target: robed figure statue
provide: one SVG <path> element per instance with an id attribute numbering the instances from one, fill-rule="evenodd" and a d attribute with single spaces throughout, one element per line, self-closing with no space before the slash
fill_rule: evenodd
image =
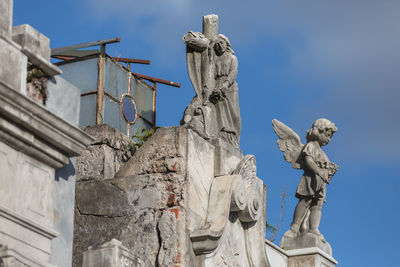
<path id="1" fill-rule="evenodd" d="M 186 109 L 181 124 L 186 126 L 192 129 L 204 138 L 209 139 L 221 138 L 236 147 L 239 147 L 241 124 L 238 94 L 238 86 L 236 82 L 236 78 L 238 71 L 238 61 L 232 48 L 228 38 L 222 34 L 218 34 L 215 38 L 211 39 L 199 32 L 193 32 L 191 31 L 182 38 L 187 46 L 187 60 L 188 72 L 195 90 L 196 94 L 191 103 Z"/>

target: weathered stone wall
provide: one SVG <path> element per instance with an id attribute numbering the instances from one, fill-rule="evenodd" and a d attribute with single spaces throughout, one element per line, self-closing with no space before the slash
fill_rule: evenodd
<path id="1" fill-rule="evenodd" d="M 74 245 L 74 257 L 73 266 L 81 266 L 83 252 L 90 246 L 107 242 L 113 238 L 118 239 L 149 266 L 168 266 L 183 259 L 180 252 L 176 250 L 176 243 L 178 239 L 186 238 L 186 233 L 178 233 L 179 229 L 186 229 L 179 225 L 184 212 L 181 206 L 184 178 L 185 163 L 183 159 L 185 152 L 180 145 L 179 128 L 160 129 L 152 138 L 141 147 L 128 163 L 124 163 L 126 137 L 106 126 L 97 127 L 93 126 L 84 130 L 88 133 L 96 134 L 96 143 L 77 159 L 77 176 Z M 114 176 L 122 164 L 122 171 Z"/>
<path id="2" fill-rule="evenodd" d="M 230 175 L 242 160 L 229 151 L 228 146 L 215 146 L 192 131 L 181 127 L 160 128 L 143 146 L 139 148 L 129 161 L 125 162 L 119 157 L 123 154 L 117 147 L 121 149 L 123 145 L 109 145 L 123 142 L 125 137 L 116 132 L 101 130 L 104 126 L 95 126 L 86 129 L 86 132 L 98 133 L 96 144 L 91 147 L 77 160 L 78 170 L 77 176 L 75 222 L 73 267 L 80 267 L 82 263 L 82 255 L 89 247 L 106 243 L 112 239 L 117 239 L 148 266 L 251 266 L 250 261 L 256 262 L 256 266 L 269 266 L 264 247 L 263 234 L 265 230 L 265 212 L 256 219 L 248 221 L 235 212 L 230 214 L 231 191 L 228 186 L 220 191 L 229 198 L 218 204 L 210 201 L 211 190 L 214 182 L 223 180 L 230 181 L 236 175 Z M 207 231 L 207 221 L 217 206 L 223 206 L 226 211 L 226 215 L 215 214 L 222 231 L 217 245 L 210 254 L 198 253 L 192 248 L 191 234 L 197 231 Z M 266 192 L 261 180 L 255 176 L 247 182 L 259 191 L 253 192 L 261 197 L 256 208 L 265 211 Z M 230 165 L 221 176 L 215 177 L 215 173 L 220 172 Z M 218 156 L 227 159 L 224 168 L 221 168 L 223 160 Z M 93 173 L 91 165 L 96 166 L 97 171 Z M 113 172 L 119 167 L 119 171 L 112 177 Z M 244 179 L 241 175 L 237 175 L 239 179 Z M 218 194 L 212 197 L 219 198 Z"/>

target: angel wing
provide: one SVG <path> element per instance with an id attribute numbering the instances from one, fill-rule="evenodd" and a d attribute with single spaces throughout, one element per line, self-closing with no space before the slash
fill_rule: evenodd
<path id="1" fill-rule="evenodd" d="M 297 133 L 293 131 L 293 130 L 283 123 L 275 119 L 273 119 L 272 123 L 274 131 L 278 135 L 279 139 L 277 142 L 279 149 L 284 153 L 284 157 L 287 162 L 291 163 L 292 167 L 296 169 L 301 169 L 301 166 L 299 160 L 300 153 L 304 146 L 301 142 L 299 137 Z"/>

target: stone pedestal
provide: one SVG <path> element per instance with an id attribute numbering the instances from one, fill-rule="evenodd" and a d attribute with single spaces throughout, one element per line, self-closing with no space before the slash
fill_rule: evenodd
<path id="1" fill-rule="evenodd" d="M 144 262 L 133 255 L 127 248 L 123 246 L 121 242 L 113 238 L 112 240 L 103 244 L 91 247 L 83 253 L 83 262 L 82 267 L 145 267 Z"/>
<path id="2" fill-rule="evenodd" d="M 332 255 L 332 249 L 329 243 L 321 236 L 316 235 L 312 233 L 306 233 L 293 237 L 289 237 L 285 235 L 282 238 L 279 246 L 286 250 L 289 250 L 305 248 L 318 248 L 320 249 L 329 255 Z"/>
<path id="3" fill-rule="evenodd" d="M 312 248 L 299 249 L 291 250 L 287 251 L 288 259 L 288 263 L 287 267 L 335 267 L 338 262 L 334 258 L 318 248 L 314 247 Z"/>
<path id="4" fill-rule="evenodd" d="M 266 250 L 270 263 L 272 267 L 332 267 L 336 266 L 337 262 L 333 257 L 320 249 L 316 247 L 288 250 L 284 250 L 266 239 L 265 244 Z"/>

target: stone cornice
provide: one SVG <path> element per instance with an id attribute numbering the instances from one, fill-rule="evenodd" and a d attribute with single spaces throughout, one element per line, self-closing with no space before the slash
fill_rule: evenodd
<path id="1" fill-rule="evenodd" d="M 58 233 L 53 230 L 39 224 L 7 208 L 0 205 L 0 216 L 3 217 L 20 225 L 27 229 L 29 229 L 51 240 L 52 239 L 58 236 Z"/>
<path id="2" fill-rule="evenodd" d="M 0 81 L 0 139 L 4 140 L 6 144 L 39 160 L 55 168 L 59 168 L 68 163 L 70 157 L 79 155 L 93 140 L 90 136 L 78 128 L 55 115 L 44 107 L 40 105 L 16 91 L 11 89 Z"/>

